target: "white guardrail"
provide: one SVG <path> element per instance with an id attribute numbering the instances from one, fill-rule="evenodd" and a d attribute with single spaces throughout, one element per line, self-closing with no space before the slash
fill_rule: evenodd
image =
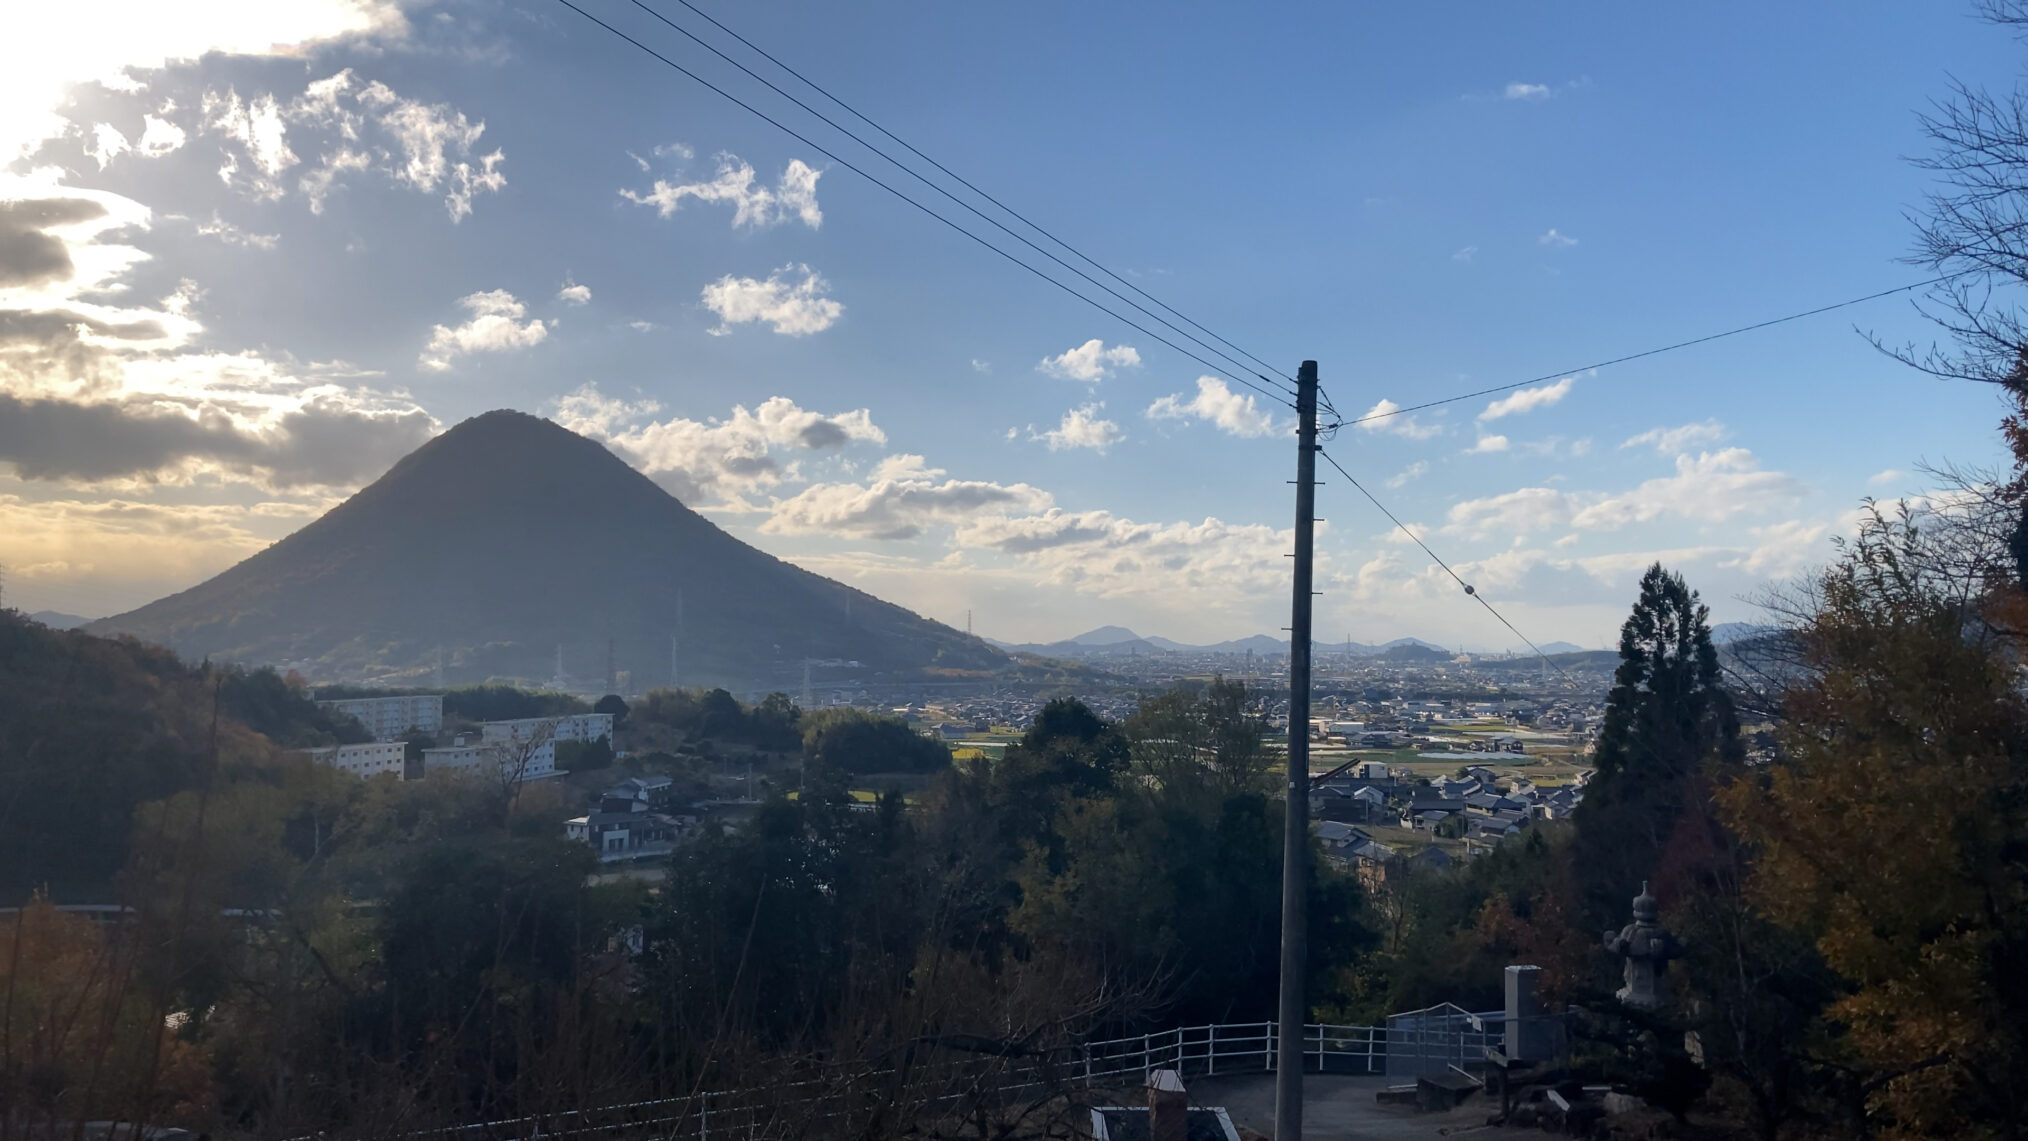
<path id="1" fill-rule="evenodd" d="M 864 1122 L 886 1115 L 900 1099 L 918 1106 L 956 1103 L 1041 1087 L 1064 1088 L 1140 1084 L 1151 1070 L 1176 1069 L 1186 1078 L 1267 1073 L 1277 1069 L 1276 1022 L 1257 1022 L 1179 1027 L 1016 1058 L 988 1057 L 915 1066 L 911 1071 L 881 1070 L 787 1082 L 763 1089 L 721 1091 L 414 1131 L 408 1136 L 483 1141 L 578 1137 L 722 1138 L 730 1141 L 810 1134 L 813 1121 Z M 1303 1058 L 1306 1071 L 1338 1074 L 1413 1075 L 1483 1064 L 1485 1046 L 1499 1044 L 1499 1031 L 1481 1029 L 1472 1015 L 1445 1005 L 1390 1018 L 1391 1026 L 1305 1025 Z"/>

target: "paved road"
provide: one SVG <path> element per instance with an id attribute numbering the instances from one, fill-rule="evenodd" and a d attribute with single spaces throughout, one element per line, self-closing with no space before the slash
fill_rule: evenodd
<path id="1" fill-rule="evenodd" d="M 1482 1095 L 1475 1095 L 1457 1109 L 1443 1113 L 1419 1114 L 1409 1107 L 1379 1104 L 1373 1095 L 1390 1081 L 1380 1076 L 1309 1075 L 1304 1080 L 1304 1135 L 1307 1141 L 1416 1141 L 1462 1135 L 1490 1140 L 1508 1131 L 1484 1126 L 1492 1108 Z M 1225 1107 L 1234 1124 L 1273 1137 L 1274 1075 L 1254 1075 L 1241 1077 L 1199 1078 L 1188 1084 L 1191 1105 Z"/>

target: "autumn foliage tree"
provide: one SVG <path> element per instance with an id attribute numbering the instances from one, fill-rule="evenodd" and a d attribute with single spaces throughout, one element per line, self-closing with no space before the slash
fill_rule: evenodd
<path id="1" fill-rule="evenodd" d="M 1808 934 L 1846 987 L 1828 1012 L 1844 1029 L 1858 1095 L 1871 1118 L 1897 1136 L 2017 1137 L 2028 1120 L 2028 705 L 2020 689 L 2018 648 L 1981 617 L 1984 606 L 2019 589 L 1969 574 L 1948 545 L 1952 519 L 1874 513 L 1841 561 L 1818 580 L 1814 610 L 1797 634 L 1806 671 L 1785 697 L 1790 718 L 1780 731 L 1787 759 L 1758 783 L 1741 782 L 1723 797 L 1731 824 L 1757 853 L 1748 888 L 1762 912 Z"/>

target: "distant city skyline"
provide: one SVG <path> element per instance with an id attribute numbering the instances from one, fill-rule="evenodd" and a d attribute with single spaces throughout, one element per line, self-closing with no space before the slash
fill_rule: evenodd
<path id="1" fill-rule="evenodd" d="M 952 625 L 1013 642 L 1047 642 L 1110 623 L 1196 645 L 1279 631 L 1288 605 L 1289 412 L 1039 282 L 552 2 L 273 0 L 257 5 L 50 4 L 18 15 L 0 52 L 0 554 L 8 606 L 103 617 L 192 586 L 316 518 L 433 435 L 493 407 L 533 411 L 595 438 L 743 541 Z M 1545 11 L 1436 5 L 1367 13 L 1320 3 L 1156 21 L 1126 6 L 705 5 L 714 14 L 948 165 L 1210 328 L 1289 370 L 1310 357 L 1348 417 L 1546 374 L 1522 390 L 1344 429 L 1328 449 L 1534 641 L 1610 647 L 1646 564 L 1679 568 L 1721 621 L 1752 619 L 1754 593 L 1827 558 L 1865 498 L 1922 495 L 1925 462 L 1998 463 L 1993 394 L 1929 380 L 1880 354 L 1861 333 L 1926 345 L 1937 333 L 1902 297 L 1592 374 L 1551 372 L 1919 280 L 1904 216 L 1925 192 L 1917 114 L 1955 78 L 2002 88 L 2016 79 L 2018 44 L 1954 6 L 1859 3 L 1829 13 L 1730 2 L 1671 13 L 1583 1 Z M 1333 472 L 1319 493 L 1319 642 L 1419 637 L 1450 647 L 1519 647 Z M 587 0 L 586 7 L 826 143 L 836 136 L 631 7 Z M 840 156 L 906 181 L 843 141 Z"/>

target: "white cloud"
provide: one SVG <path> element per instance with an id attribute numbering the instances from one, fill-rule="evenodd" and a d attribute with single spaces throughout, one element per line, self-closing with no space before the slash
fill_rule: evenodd
<path id="1" fill-rule="evenodd" d="M 691 506 L 748 509 L 743 497 L 799 477 L 796 459 L 777 460 L 777 453 L 806 457 L 833 454 L 853 444 L 884 445 L 887 438 L 865 409 L 827 415 L 802 408 L 786 397 L 773 397 L 752 409 L 736 405 L 727 419 L 702 421 L 678 417 L 657 421 L 648 419 L 662 409 L 652 400 L 628 402 L 606 396 L 589 382 L 560 400 L 555 414 L 560 424 L 600 440 Z"/>
<path id="2" fill-rule="evenodd" d="M 1537 101 L 1549 99 L 1552 93 L 1548 85 L 1519 82 L 1509 82 L 1503 90 L 1502 97 L 1507 100 L 1524 101 Z"/>
<path id="3" fill-rule="evenodd" d="M 765 228 L 795 217 L 812 229 L 821 227 L 822 215 L 815 192 L 822 172 L 797 159 L 790 162 L 773 190 L 758 184 L 753 166 L 733 154 L 720 153 L 716 175 L 711 181 L 679 183 L 658 179 L 647 194 L 625 189 L 619 192 L 632 203 L 654 206 L 662 218 L 675 214 L 686 197 L 709 203 L 732 203 L 735 208 L 733 227 Z"/>
<path id="4" fill-rule="evenodd" d="M 1753 549 L 1718 565 L 1738 568 L 1755 575 L 1779 579 L 1790 578 L 1831 553 L 1827 538 L 1831 528 L 1826 524 L 1793 520 L 1750 529 L 1758 543 Z"/>
<path id="5" fill-rule="evenodd" d="M 1467 245 L 1454 252 L 1451 256 L 1451 260 L 1458 262 L 1471 262 L 1480 248 L 1475 245 Z"/>
<path id="6" fill-rule="evenodd" d="M 1882 486 L 1899 481 L 1907 477 L 1908 473 L 1902 470 L 1889 468 L 1874 474 L 1867 479 L 1868 484 L 1874 486 Z"/>
<path id="7" fill-rule="evenodd" d="M 954 529 L 953 540 L 960 548 L 993 551 L 1013 558 L 1044 575 L 1044 581 L 1101 597 L 1158 596 L 1177 606 L 1225 611 L 1240 603 L 1282 595 L 1287 589 L 1284 554 L 1292 534 L 1263 525 L 1230 524 L 1212 517 L 1197 523 L 1142 524 L 1103 510 L 1072 512 L 1053 507 L 1028 515 L 985 514 Z"/>
<path id="8" fill-rule="evenodd" d="M 1445 428 L 1440 424 L 1419 422 L 1413 415 L 1400 413 L 1401 406 L 1383 397 L 1359 418 L 1358 427 L 1364 432 L 1392 434 L 1415 440 L 1426 440 L 1442 434 Z"/>
<path id="9" fill-rule="evenodd" d="M 921 457 L 896 457 L 915 461 L 914 466 L 885 463 L 867 485 L 832 483 L 812 485 L 791 498 L 775 501 L 761 531 L 777 534 L 817 533 L 852 538 L 890 541 L 914 538 L 933 526 L 961 523 L 986 511 L 1025 511 L 1046 508 L 1051 502 L 1049 495 L 1025 483 L 1007 484 L 947 479 L 943 470 L 920 467 Z"/>
<path id="10" fill-rule="evenodd" d="M 355 39 L 400 40 L 409 30 L 398 6 L 389 0 L 244 0 L 234 3 L 180 4 L 138 3 L 116 5 L 77 2 L 42 6 L 10 17 L 9 34 L 0 38 L 0 168 L 65 129 L 58 110 L 70 85 L 96 81 L 128 91 L 139 85 L 133 74 L 216 53 L 249 56 L 304 56 L 316 45 Z M 168 135 L 144 130 L 139 150 L 166 145 Z"/>
<path id="11" fill-rule="evenodd" d="M 1033 438 L 1044 442 L 1050 450 L 1089 449 L 1103 453 L 1125 437 L 1116 422 L 1102 418 L 1103 402 L 1087 404 L 1066 412 L 1057 428 L 1037 434 Z"/>
<path id="12" fill-rule="evenodd" d="M 1397 489 L 1427 473 L 1430 465 L 1425 461 L 1415 461 L 1394 476 L 1389 477 L 1386 481 L 1386 486 L 1392 489 Z"/>
<path id="13" fill-rule="evenodd" d="M 253 197 L 265 200 L 279 199 L 287 192 L 279 178 L 300 160 L 289 145 L 281 106 L 271 93 L 244 101 L 233 88 L 224 93 L 205 92 L 200 109 L 204 129 L 239 145 L 240 153 L 229 152 L 217 175 L 227 187 L 241 186 Z M 251 167 L 242 180 L 240 159 L 242 153 Z"/>
<path id="14" fill-rule="evenodd" d="M 1504 452 L 1509 449 L 1509 439 L 1503 435 L 1482 435 L 1476 441 L 1473 447 L 1466 451 L 1478 454 Z"/>
<path id="15" fill-rule="evenodd" d="M 1658 427 L 1628 438 L 1619 447 L 1623 449 L 1652 444 L 1658 454 L 1664 456 L 1680 455 L 1696 448 L 1712 445 L 1724 439 L 1727 434 L 1727 428 L 1715 418 L 1669 428 Z"/>
<path id="16" fill-rule="evenodd" d="M 260 234 L 247 231 L 222 220 L 215 211 L 210 221 L 197 224 L 196 231 L 199 235 L 217 238 L 226 244 L 272 251 L 277 246 L 280 236 L 276 234 Z"/>
<path id="17" fill-rule="evenodd" d="M 419 360 L 423 367 L 437 371 L 447 370 L 457 357 L 480 352 L 504 352 L 532 347 L 545 339 L 548 331 L 543 321 L 537 319 L 519 323 L 526 314 L 525 306 L 506 290 L 491 290 L 468 295 L 458 302 L 472 315 L 469 320 L 458 326 L 437 325 Z"/>
<path id="18" fill-rule="evenodd" d="M 395 183 L 426 193 L 442 193 L 447 212 L 454 223 L 471 214 L 475 196 L 505 189 L 504 152 L 477 150 L 486 127 L 454 107 L 403 98 L 381 81 L 361 81 L 350 68 L 308 84 L 302 94 L 284 105 L 271 93 L 244 100 L 235 89 L 205 92 L 201 103 L 202 129 L 227 141 L 226 158 L 218 174 L 225 183 L 261 200 L 279 199 L 288 191 L 282 176 L 301 162 L 290 141 L 293 134 L 322 153 L 296 183 L 313 213 L 321 213 L 329 196 L 354 172 L 377 171 Z"/>
<path id="19" fill-rule="evenodd" d="M 1045 374 L 1069 380 L 1095 383 L 1108 378 L 1119 368 L 1140 366 L 1141 358 L 1133 346 L 1121 345 L 1107 348 L 1100 339 L 1094 338 L 1057 356 L 1044 358 L 1037 367 Z"/>
<path id="20" fill-rule="evenodd" d="M 187 142 L 187 132 L 172 121 L 152 114 L 143 116 L 143 133 L 133 148 L 136 153 L 149 158 L 160 158 L 179 149 Z M 165 116 L 175 109 L 173 103 L 165 105 L 162 111 Z"/>
<path id="21" fill-rule="evenodd" d="M 970 359 L 970 365 L 973 371 L 980 374 L 990 374 L 992 371 L 991 363 L 977 358 Z"/>
<path id="22" fill-rule="evenodd" d="M 720 336 L 730 332 L 732 325 L 761 321 L 769 324 L 778 335 L 801 336 L 823 331 L 835 323 L 842 313 L 842 304 L 827 297 L 829 283 L 806 265 L 786 265 L 773 272 L 765 281 L 727 275 L 702 289 L 703 305 L 719 317 L 721 324 L 712 333 Z M 800 272 L 803 276 L 801 282 L 790 282 L 784 275 Z"/>
<path id="23" fill-rule="evenodd" d="M 557 299 L 570 306 L 583 306 L 591 301 L 592 293 L 588 286 L 574 282 L 567 274 L 564 284 L 557 293 Z"/>
<path id="24" fill-rule="evenodd" d="M 1551 384 L 1533 388 L 1524 388 L 1490 402 L 1477 418 L 1481 421 L 1489 421 L 1512 415 L 1524 413 L 1558 403 L 1569 393 L 1574 383 L 1574 377 L 1565 377 Z"/>
<path id="25" fill-rule="evenodd" d="M 1258 407 L 1254 395 L 1235 393 L 1221 378 L 1205 376 L 1197 380 L 1197 394 L 1187 402 L 1178 394 L 1166 395 L 1155 400 L 1144 413 L 1149 419 L 1205 420 L 1228 434 L 1243 437 L 1263 437 L 1275 435 L 1277 431 L 1272 415 Z"/>
<path id="26" fill-rule="evenodd" d="M 1566 248 L 1579 244 L 1577 239 L 1561 233 L 1556 228 L 1552 228 L 1538 238 L 1538 244 L 1554 248 Z"/>
<path id="27" fill-rule="evenodd" d="M 1747 449 L 1733 448 L 1694 455 L 1676 455 L 1674 475 L 1647 480 L 1630 490 L 1618 494 L 1569 491 L 1545 487 L 1524 488 L 1494 496 L 1463 501 L 1450 507 L 1446 531 L 1478 537 L 1525 534 L 1545 530 L 1611 531 L 1665 517 L 1717 524 L 1738 515 L 1793 505 L 1806 491 L 1801 482 L 1784 473 L 1763 470 Z"/>

